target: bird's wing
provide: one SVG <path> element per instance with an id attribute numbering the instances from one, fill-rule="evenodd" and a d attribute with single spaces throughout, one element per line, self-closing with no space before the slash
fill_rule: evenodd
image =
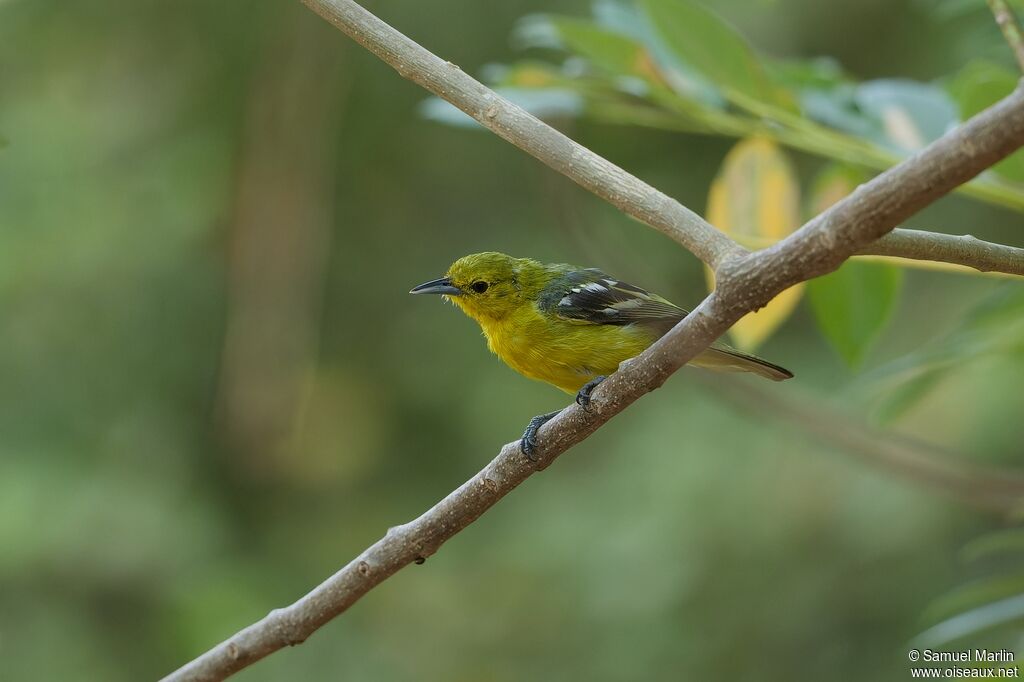
<path id="1" fill-rule="evenodd" d="M 596 269 L 571 270 L 547 286 L 537 302 L 542 311 L 565 319 L 582 323 L 610 325 L 646 324 L 667 330 L 688 313 L 658 295 L 616 279 Z"/>

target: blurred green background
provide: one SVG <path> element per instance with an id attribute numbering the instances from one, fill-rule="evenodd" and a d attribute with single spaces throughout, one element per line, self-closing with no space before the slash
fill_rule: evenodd
<path id="1" fill-rule="evenodd" d="M 464 254 L 487 249 L 596 266 L 692 307 L 706 292 L 699 262 L 664 237 L 628 219 L 493 135 L 426 121 L 417 107 L 427 96 L 296 2 L 5 0 L 0 3 L 0 243 L 0 678 L 7 680 L 140 680 L 160 677 L 277 606 L 292 602 L 396 524 L 416 516 L 484 465 L 531 417 L 566 403 L 559 391 L 518 377 L 488 353 L 475 325 L 452 308 L 405 293 Z M 905 679 L 906 651 L 933 599 L 972 578 L 959 548 L 1005 519 L 973 510 L 923 485 L 813 441 L 800 423 L 736 407 L 688 368 L 521 488 L 425 563 L 402 571 L 300 647 L 278 653 L 237 676 L 243 680 L 819 680 Z M 764 53 L 779 57 L 832 56 L 857 78 L 937 79 L 978 55 L 1011 63 L 989 16 L 934 1 L 729 0 L 713 4 Z M 861 425 L 884 395 L 871 374 L 961 324 L 968 310 L 1006 284 L 997 279 L 908 270 L 893 320 L 860 369 L 850 370 L 822 337 L 805 302 L 759 353 L 795 371 L 797 380 L 765 390 L 807 406 L 826 402 Z M 1018 464 L 1024 376 L 1018 338 L 1012 350 L 966 360 L 886 428 L 934 443 L 973 464 Z M 508 39 L 518 19 L 538 11 L 586 16 L 584 0 L 481 2 L 396 0 L 368 5 L 387 21 L 468 72 L 522 57 Z M 557 124 L 578 140 L 699 211 L 732 140 L 564 119 Z M 1021 214 L 956 196 L 917 216 L 912 225 L 1020 244 Z M 794 153 L 798 173 L 809 173 L 816 160 Z"/>

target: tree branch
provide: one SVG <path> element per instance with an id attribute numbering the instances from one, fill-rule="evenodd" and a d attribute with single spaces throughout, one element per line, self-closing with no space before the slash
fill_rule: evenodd
<path id="1" fill-rule="evenodd" d="M 402 76 L 452 104 L 501 137 L 615 206 L 625 213 L 664 233 L 714 268 L 725 255 L 743 248 L 698 215 L 675 200 L 574 141 L 486 87 L 452 63 L 441 59 L 385 23 L 351 0 L 303 0 L 304 4 L 394 68 Z"/>
<path id="2" fill-rule="evenodd" d="M 837 268 L 842 261 L 864 249 L 922 208 L 1010 154 L 1021 146 L 1024 129 L 1024 86 L 1019 85 L 1011 94 L 910 157 L 864 184 L 780 242 L 756 253 L 731 259 L 721 264 L 717 273 L 718 290 L 732 307 L 746 305 L 753 297 L 752 311 L 761 307 L 774 295 L 798 282 L 825 274 Z"/>
<path id="3" fill-rule="evenodd" d="M 970 235 L 960 236 L 897 228 L 881 238 L 858 251 L 856 255 L 880 255 L 956 264 L 970 267 L 982 272 L 1000 272 L 1024 277 L 1024 249 L 980 240 Z"/>
<path id="4" fill-rule="evenodd" d="M 1011 49 L 1020 67 L 1024 72 L 1024 40 L 1019 22 L 1006 0 L 988 0 L 988 4 L 998 25 Z"/>
<path id="5" fill-rule="evenodd" d="M 397 69 L 399 73 L 453 103 L 507 139 L 641 220 L 671 235 L 704 260 L 718 266 L 718 288 L 662 338 L 636 358 L 626 362 L 596 390 L 588 412 L 573 403 L 540 430 L 536 465 L 523 458 L 516 442 L 510 443 L 481 471 L 414 521 L 388 530 L 385 536 L 300 600 L 270 614 L 168 676 L 165 680 L 220 680 L 283 647 L 299 643 L 398 570 L 430 555 L 536 471 L 543 468 L 643 395 L 661 386 L 668 377 L 710 344 L 748 311 L 757 309 L 788 286 L 832 270 L 925 205 L 955 188 L 1024 144 L 1024 92 L 1021 88 L 909 159 L 872 180 L 778 244 L 751 255 L 684 207 L 561 135 L 381 22 L 350 0 L 303 0 L 307 5 Z"/>
<path id="6" fill-rule="evenodd" d="M 491 90 L 450 62 L 444 61 L 351 1 L 321 0 L 302 0 L 306 5 L 393 67 L 403 77 L 416 83 L 465 112 L 485 127 L 633 217 L 669 236 L 714 268 L 728 254 L 742 247 L 680 203 L 584 147 Z M 997 253 L 1001 245 L 977 242 L 979 253 L 967 248 L 967 243 L 953 244 L 954 237 L 934 233 L 914 232 L 880 245 L 886 253 L 872 251 L 864 253 L 955 263 L 982 270 L 1024 274 L 1019 249 L 1007 248 L 1011 252 Z"/>
<path id="7" fill-rule="evenodd" d="M 969 235 L 958 236 L 912 229 L 895 228 L 890 232 L 857 252 L 855 256 L 880 256 L 913 260 L 928 263 L 942 263 L 960 266 L 966 271 L 972 270 L 1013 275 L 1024 275 L 1024 249 L 981 240 Z M 742 245 L 749 249 L 766 248 L 776 242 L 768 239 L 755 240 L 748 237 L 742 240 Z"/>

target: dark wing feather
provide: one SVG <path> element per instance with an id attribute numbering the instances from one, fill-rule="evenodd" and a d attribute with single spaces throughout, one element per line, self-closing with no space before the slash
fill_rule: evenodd
<path id="1" fill-rule="evenodd" d="M 635 286 L 618 280 L 596 269 L 573 270 L 558 278 L 543 291 L 538 302 L 542 311 L 567 319 L 584 323 L 611 325 L 641 324 L 654 327 L 663 333 L 686 315 L 686 311 L 657 295 Z"/>

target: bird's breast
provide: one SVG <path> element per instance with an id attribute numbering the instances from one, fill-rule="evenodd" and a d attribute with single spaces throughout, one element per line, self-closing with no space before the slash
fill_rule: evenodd
<path id="1" fill-rule="evenodd" d="M 511 367 L 525 376 L 552 384 L 569 393 L 574 393 L 594 376 L 612 374 L 621 362 L 638 354 L 655 339 L 642 330 L 630 327 L 583 324 L 574 323 L 557 317 L 549 318 L 535 309 L 496 321 L 481 322 L 481 327 L 487 340 L 489 349 Z"/>

